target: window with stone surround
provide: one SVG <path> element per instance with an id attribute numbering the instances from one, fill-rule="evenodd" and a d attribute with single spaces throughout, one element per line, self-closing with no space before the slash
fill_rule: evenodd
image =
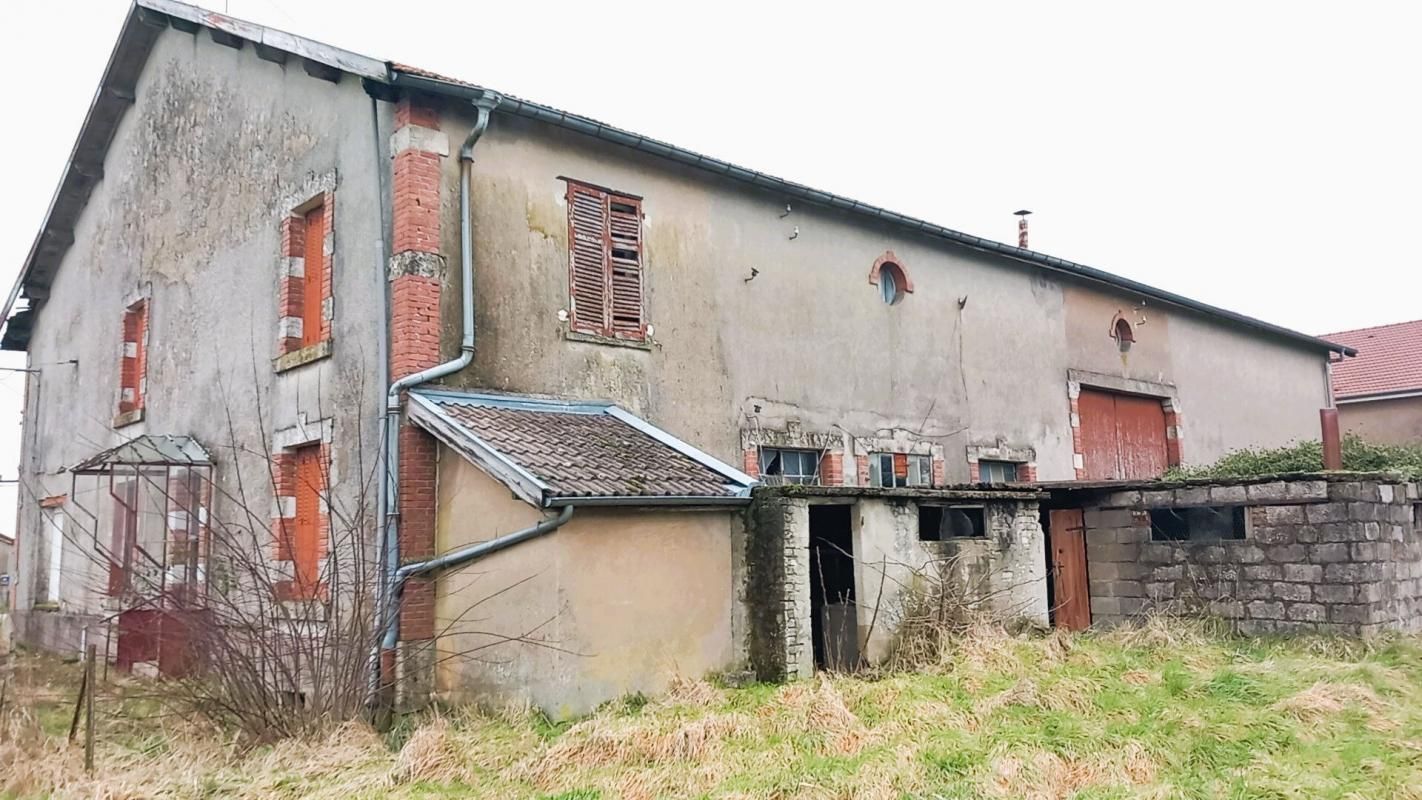
<path id="1" fill-rule="evenodd" d="M 1009 461 L 980 460 L 978 463 L 980 482 L 987 484 L 1018 482 L 1018 463 Z"/>
<path id="2" fill-rule="evenodd" d="M 903 487 L 930 486 L 933 482 L 931 457 L 927 455 L 896 453 L 872 453 L 869 460 L 869 482 L 871 486 L 888 488 Z"/>
<path id="3" fill-rule="evenodd" d="M 822 452 L 817 450 L 761 447 L 760 452 L 760 477 L 766 484 L 791 484 L 816 485 L 820 483 L 819 468 Z"/>
<path id="4" fill-rule="evenodd" d="M 115 428 L 143 420 L 147 384 L 147 348 L 149 336 L 149 299 L 143 298 L 129 305 L 124 311 L 122 329 L 122 347 L 120 363 L 120 393 L 117 414 L 113 422 Z"/>
<path id="5" fill-rule="evenodd" d="M 323 190 L 293 206 L 282 220 L 281 235 L 282 254 L 278 298 L 278 355 L 274 365 L 278 372 L 330 355 L 334 311 L 333 290 L 334 226 L 334 178 L 325 178 Z"/>
<path id="6" fill-rule="evenodd" d="M 1184 508 L 1157 508 L 1149 510 L 1151 525 L 1151 540 L 1156 541 L 1206 541 L 1241 540 L 1246 538 L 1248 529 L 1248 515 L 1244 506 L 1205 506 Z"/>

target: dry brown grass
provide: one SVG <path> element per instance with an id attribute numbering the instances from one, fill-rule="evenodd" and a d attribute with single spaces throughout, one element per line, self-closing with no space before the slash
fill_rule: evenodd
<path id="1" fill-rule="evenodd" d="M 1040 749 L 1006 755 L 993 761 L 989 787 L 991 796 L 1029 800 L 1064 800 L 1085 789 L 1146 786 L 1156 781 L 1158 766 L 1154 758 L 1137 744 L 1131 744 L 1117 751 L 1088 758 L 1066 758 L 1058 754 Z"/>
<path id="2" fill-rule="evenodd" d="M 81 750 L 39 730 L 35 711 L 11 709 L 0 728 L 0 791 L 23 797 L 93 798 L 194 797 L 359 799 L 437 795 L 482 798 L 600 797 L 639 800 L 685 796 L 852 800 L 934 796 L 1018 798 L 1222 796 L 1243 780 L 1255 795 L 1295 800 L 1345 787 L 1353 796 L 1421 800 L 1422 766 L 1422 644 L 1407 643 L 1399 649 L 1221 640 L 1200 629 L 1173 632 L 1164 619 L 1139 630 L 1099 635 L 1011 635 L 996 626 L 975 625 L 944 646 L 928 672 L 825 676 L 777 687 L 726 688 L 682 678 L 649 703 L 613 703 L 573 725 L 555 725 L 524 708 L 486 714 L 468 709 L 428 715 L 397 750 L 360 724 L 245 751 L 227 737 L 180 720 L 159 720 L 155 731 L 111 717 L 100 740 L 98 777 L 83 775 Z M 1239 767 L 1236 749 L 1266 728 L 1289 736 L 1268 735 Z M 1364 659 L 1334 661 L 1315 652 Z"/>
<path id="3" fill-rule="evenodd" d="M 1387 716 L 1390 706 L 1368 686 L 1357 684 L 1343 684 L 1320 681 L 1311 686 L 1275 704 L 1277 710 L 1291 715 L 1305 723 L 1316 724 L 1328 721 L 1350 710 L 1361 713 L 1367 718 L 1369 727 L 1375 730 L 1389 730 L 1396 727 L 1396 723 Z"/>

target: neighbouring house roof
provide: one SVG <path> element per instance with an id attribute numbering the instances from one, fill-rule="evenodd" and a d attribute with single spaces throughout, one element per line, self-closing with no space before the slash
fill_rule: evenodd
<path id="1" fill-rule="evenodd" d="M 206 466 L 211 464 L 210 455 L 193 437 L 170 435 L 142 435 L 100 452 L 71 467 L 69 471 L 76 474 L 109 472 L 114 466 Z"/>
<path id="2" fill-rule="evenodd" d="M 372 58 L 172 0 L 136 0 L 122 30 L 41 229 L 0 315 L 5 326 L 0 348 L 26 350 L 36 308 L 44 302 L 63 254 L 72 243 L 75 223 L 95 184 L 102 178 L 103 156 L 122 116 L 134 99 L 135 84 L 155 40 L 166 25 L 186 32 L 206 28 L 216 42 L 237 46 L 251 41 L 259 57 L 286 62 L 288 56 L 300 60 L 305 71 L 318 78 L 337 81 L 343 73 L 358 77 L 372 96 L 389 98 L 396 89 L 407 88 L 464 99 L 498 94 L 482 86 L 445 77 L 429 71 Z M 1208 304 L 1088 266 L 965 233 L 709 157 L 581 116 L 505 94 L 495 112 L 519 116 L 558 126 L 763 189 L 785 199 L 843 211 L 983 252 L 1125 291 L 1301 345 L 1351 355 L 1350 348 Z M 14 304 L 23 292 L 30 306 L 14 313 Z"/>
<path id="3" fill-rule="evenodd" d="M 1336 399 L 1383 397 L 1400 393 L 1422 392 L 1422 320 L 1405 322 L 1327 334 L 1327 338 L 1355 349 L 1358 357 L 1332 365 L 1332 385 Z"/>
<path id="4" fill-rule="evenodd" d="M 540 507 L 593 504 L 620 505 L 733 505 L 747 503 L 754 479 L 611 403 L 555 400 L 519 395 L 500 395 L 430 390 L 411 391 L 408 409 L 410 419 L 508 487 L 521 498 Z"/>

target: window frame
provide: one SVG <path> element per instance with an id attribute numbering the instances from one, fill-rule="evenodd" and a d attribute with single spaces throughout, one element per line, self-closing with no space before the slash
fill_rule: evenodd
<path id="1" fill-rule="evenodd" d="M 1160 507 L 1148 509 L 1150 524 L 1150 541 L 1172 543 L 1226 542 L 1244 541 L 1252 538 L 1252 521 L 1246 505 L 1218 505 L 1206 506 Z M 1212 512 L 1218 515 L 1227 510 L 1230 515 L 1230 536 L 1190 536 L 1193 531 L 1189 516 L 1203 512 Z M 1178 535 L 1172 528 L 1178 524 L 1185 535 Z M 1166 518 L 1167 514 L 1174 519 Z"/>
<path id="2" fill-rule="evenodd" d="M 998 459 L 983 459 L 979 458 L 978 465 L 979 483 L 988 484 L 1014 483 L 1020 481 L 1020 470 L 1022 466 L 1021 462 Z M 1012 472 L 1011 477 L 1004 477 L 999 480 L 993 480 L 991 474 L 995 468 L 1006 468 L 1011 467 Z"/>
<path id="3" fill-rule="evenodd" d="M 771 485 L 821 485 L 820 467 L 824 459 L 824 451 L 806 448 L 760 446 L 758 450 L 758 459 L 760 478 L 764 483 Z M 805 458 L 810 458 L 813 463 L 813 472 L 799 471 L 787 474 L 784 470 L 785 456 L 793 453 L 799 462 L 798 466 L 803 470 Z M 769 471 L 778 455 L 781 471 L 775 472 Z"/>
<path id="4" fill-rule="evenodd" d="M 919 518 L 917 535 L 920 542 L 940 542 L 970 540 L 982 540 L 988 538 L 989 526 L 989 516 L 986 504 L 930 502 L 918 503 Z M 942 536 L 943 519 L 951 512 L 963 513 L 973 533 L 965 535 Z M 924 509 L 935 509 L 939 517 L 939 523 L 932 537 L 925 535 Z"/>
<path id="5" fill-rule="evenodd" d="M 568 218 L 568 317 L 569 332 L 613 340 L 641 343 L 648 340 L 647 287 L 646 282 L 647 264 L 642 197 L 563 176 Z M 634 277 L 636 288 L 636 320 L 627 320 L 625 306 L 619 318 L 619 281 L 630 282 Z M 585 275 L 594 267 L 579 258 L 591 259 L 594 242 L 599 252 L 597 270 L 601 278 L 595 289 L 585 288 L 590 282 Z M 579 296 L 589 303 L 593 294 L 600 295 L 597 309 L 580 308 Z M 599 219 L 593 220 L 585 216 L 590 203 L 597 203 Z M 618 251 L 634 253 L 633 259 L 617 255 Z M 579 272 L 584 273 L 584 280 L 579 280 Z M 620 291 L 628 291 L 624 282 Z M 635 260 L 635 269 L 629 266 Z"/>
<path id="6" fill-rule="evenodd" d="M 869 454 L 869 486 L 879 488 L 925 488 L 933 486 L 932 454 L 912 453 L 873 452 Z M 907 472 L 903 484 L 899 482 L 893 468 L 893 460 L 901 456 L 907 460 Z M 883 475 L 885 459 L 889 459 L 889 470 L 893 481 L 885 484 Z M 920 473 L 921 482 L 914 482 L 913 477 L 916 470 Z"/>

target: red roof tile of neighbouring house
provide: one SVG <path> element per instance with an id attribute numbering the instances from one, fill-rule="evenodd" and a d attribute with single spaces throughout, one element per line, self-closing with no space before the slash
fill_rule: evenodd
<path id="1" fill-rule="evenodd" d="M 410 418 L 533 505 L 583 504 L 592 499 L 600 504 L 651 505 L 673 502 L 678 504 L 725 505 L 747 502 L 754 479 L 610 403 L 434 390 L 411 391 Z"/>
<path id="2" fill-rule="evenodd" d="M 1355 348 L 1359 355 L 1343 359 L 1332 366 L 1332 385 L 1336 397 L 1344 398 L 1387 394 L 1422 390 L 1422 320 L 1399 323 L 1326 334 L 1323 339 Z"/>

